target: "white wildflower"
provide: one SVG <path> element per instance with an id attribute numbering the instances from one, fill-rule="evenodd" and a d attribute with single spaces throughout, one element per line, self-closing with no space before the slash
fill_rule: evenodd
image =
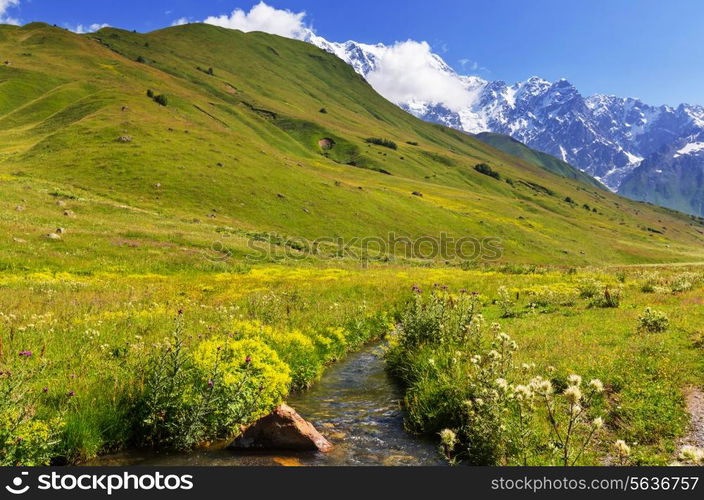
<path id="1" fill-rule="evenodd" d="M 441 441 L 443 445 L 450 449 L 454 448 L 457 442 L 457 437 L 455 432 L 449 429 L 445 429 L 440 432 Z"/>
<path id="2" fill-rule="evenodd" d="M 589 386 L 597 393 L 602 393 L 604 390 L 604 385 L 602 381 L 598 379 L 594 379 L 589 382 Z"/>
<path id="3" fill-rule="evenodd" d="M 630 455 L 631 451 L 630 447 L 628 446 L 624 440 L 618 440 L 614 443 L 614 447 L 617 454 L 621 457 L 627 457 Z"/>
<path id="4" fill-rule="evenodd" d="M 565 390 L 563 394 L 569 403 L 574 405 L 578 403 L 582 398 L 582 394 L 581 390 L 578 386 L 574 385 L 569 387 Z"/>

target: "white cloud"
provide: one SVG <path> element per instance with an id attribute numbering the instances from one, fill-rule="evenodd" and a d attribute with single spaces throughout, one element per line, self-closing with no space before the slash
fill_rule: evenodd
<path id="1" fill-rule="evenodd" d="M 304 23 L 306 12 L 295 13 L 288 10 L 284 10 L 273 8 L 262 1 L 246 12 L 241 9 L 234 10 L 230 15 L 210 16 L 202 22 L 232 29 L 237 29 L 244 32 L 261 31 L 289 38 L 302 39 L 311 31 Z"/>
<path id="2" fill-rule="evenodd" d="M 19 25 L 20 23 L 18 19 L 10 16 L 5 16 L 8 9 L 19 6 L 21 0 L 0 0 L 0 24 L 10 24 Z"/>
<path id="3" fill-rule="evenodd" d="M 103 23 L 92 23 L 94 24 L 87 25 L 79 24 L 74 26 L 66 25 L 66 28 L 78 34 L 92 33 L 109 26 L 109 24 Z"/>
<path id="4" fill-rule="evenodd" d="M 190 22 L 189 18 L 183 17 L 173 21 L 172 26 L 179 26 L 187 24 Z"/>
<path id="5" fill-rule="evenodd" d="M 473 99 L 457 74 L 447 68 L 440 58 L 432 53 L 430 45 L 426 42 L 409 41 L 397 42 L 380 53 L 376 69 L 367 76 L 369 83 L 383 96 L 395 103 L 403 103 L 418 100 L 444 105 L 451 110 L 457 111 L 469 105 Z"/>

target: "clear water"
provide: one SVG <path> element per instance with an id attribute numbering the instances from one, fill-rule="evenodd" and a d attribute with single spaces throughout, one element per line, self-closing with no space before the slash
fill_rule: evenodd
<path id="1" fill-rule="evenodd" d="M 152 452 L 131 451 L 101 458 L 89 465 L 154 465 L 177 466 L 410 466 L 444 465 L 437 452 L 437 445 L 430 440 L 411 435 L 404 430 L 400 390 L 386 374 L 380 346 L 371 346 L 334 365 L 327 370 L 322 380 L 309 390 L 289 397 L 288 403 L 335 445 L 335 449 L 329 453 L 259 452 L 255 453 L 226 450 L 227 443 L 185 454 L 156 454 Z"/>

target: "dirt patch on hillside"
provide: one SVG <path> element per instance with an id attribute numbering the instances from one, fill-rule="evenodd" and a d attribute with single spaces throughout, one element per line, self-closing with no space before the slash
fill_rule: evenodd
<path id="1" fill-rule="evenodd" d="M 334 140 L 330 138 L 323 138 L 318 141 L 319 147 L 324 150 L 329 150 L 333 148 L 335 144 Z"/>

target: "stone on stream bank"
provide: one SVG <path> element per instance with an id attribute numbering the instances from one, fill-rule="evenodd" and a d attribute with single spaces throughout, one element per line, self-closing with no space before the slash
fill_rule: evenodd
<path id="1" fill-rule="evenodd" d="M 324 438 L 310 423 L 305 420 L 292 408 L 284 404 L 275 409 L 272 413 L 264 417 L 245 429 L 243 433 L 227 447 L 232 450 L 282 450 L 330 452 L 334 446 Z"/>

